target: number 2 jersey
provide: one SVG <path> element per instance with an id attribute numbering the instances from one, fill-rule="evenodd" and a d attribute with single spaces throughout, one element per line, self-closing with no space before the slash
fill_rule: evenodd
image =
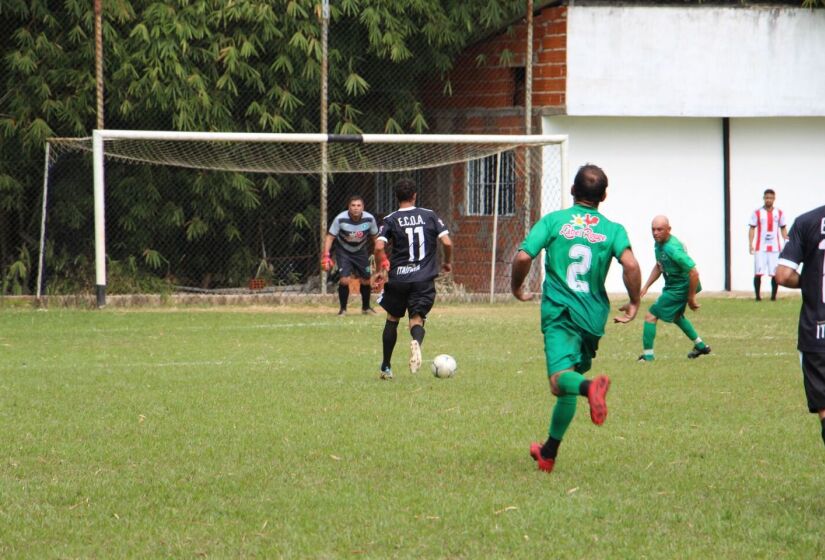
<path id="1" fill-rule="evenodd" d="M 556 317 L 566 308 L 572 319 L 584 330 L 596 336 L 602 336 L 609 313 L 610 306 L 604 284 L 612 259 L 618 259 L 626 249 L 631 247 L 625 228 L 601 215 L 597 209 L 581 205 L 575 205 L 571 208 L 552 212 L 542 217 L 532 228 L 520 248 L 533 258 L 545 249 L 545 278 L 543 286 L 543 313 L 547 310 Z"/>
<path id="2" fill-rule="evenodd" d="M 379 229 L 378 239 L 391 244 L 389 281 L 402 282 L 417 282 L 433 280 L 438 274 L 437 251 L 439 238 L 449 233 L 444 223 L 432 210 L 414 207 L 400 209 L 386 216 Z"/>
<path id="3" fill-rule="evenodd" d="M 801 263 L 800 281 L 803 303 L 800 313 L 798 329 L 798 351 L 814 353 L 825 353 L 825 205 L 797 217 L 789 233 L 789 238 L 780 255 L 779 264 L 796 270 Z"/>

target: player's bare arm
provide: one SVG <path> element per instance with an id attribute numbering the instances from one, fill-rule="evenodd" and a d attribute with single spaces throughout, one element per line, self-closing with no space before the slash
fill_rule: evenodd
<path id="1" fill-rule="evenodd" d="M 330 254 L 331 249 L 333 241 L 335 240 L 335 236 L 328 233 L 327 232 L 324 243 L 324 247 L 321 260 L 321 266 L 324 270 L 328 272 L 332 269 L 333 263 Z"/>
<path id="2" fill-rule="evenodd" d="M 631 249 L 627 248 L 622 254 L 619 261 L 623 268 L 623 279 L 629 298 L 629 302 L 619 308 L 624 314 L 613 318 L 615 323 L 627 323 L 633 320 L 637 314 L 640 303 L 641 295 L 640 284 L 641 286 L 641 271 L 637 260 Z"/>
<path id="3" fill-rule="evenodd" d="M 749 252 L 752 256 L 755 252 L 753 243 L 755 235 L 755 227 L 753 226 L 749 226 L 748 243 L 749 248 Z"/>
<path id="4" fill-rule="evenodd" d="M 694 267 L 689 270 L 689 281 L 687 298 L 687 302 L 690 309 L 695 311 L 702 307 L 696 301 L 696 291 L 699 284 L 699 274 L 697 269 Z"/>
<path id="5" fill-rule="evenodd" d="M 443 252 L 442 271 L 448 273 L 452 271 L 452 253 L 453 245 L 451 239 L 448 234 L 446 234 L 439 237 L 441 243 L 443 248 Z"/>
<path id="6" fill-rule="evenodd" d="M 370 285 L 373 291 L 380 291 L 387 279 L 389 267 L 389 261 L 386 255 L 385 248 L 385 242 L 376 237 L 374 249 L 374 260 L 376 264 L 376 269 L 372 274 L 370 280 Z"/>
<path id="7" fill-rule="evenodd" d="M 521 301 L 530 301 L 533 297 L 531 293 L 525 290 L 523 284 L 530 270 L 533 259 L 524 250 L 519 250 L 516 254 L 512 262 L 511 271 L 511 290 L 515 298 Z"/>
<path id="8" fill-rule="evenodd" d="M 800 276 L 796 269 L 780 264 L 776 267 L 775 276 L 777 283 L 785 287 L 796 289 L 800 287 Z"/>
<path id="9" fill-rule="evenodd" d="M 640 297 L 644 297 L 649 289 L 658 279 L 661 275 L 661 268 L 657 261 L 657 263 L 654 266 L 645 284 L 641 289 L 640 293 Z"/>

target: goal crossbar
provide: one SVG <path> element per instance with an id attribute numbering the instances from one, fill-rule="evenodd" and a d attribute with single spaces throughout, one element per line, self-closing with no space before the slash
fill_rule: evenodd
<path id="1" fill-rule="evenodd" d="M 221 171 L 310 174 L 319 173 L 355 173 L 385 171 L 406 171 L 456 163 L 485 157 L 520 146 L 537 146 L 563 143 L 567 137 L 558 135 L 380 134 L 346 135 L 338 134 L 240 133 L 112 130 L 97 130 L 93 137 L 49 139 L 49 143 L 57 149 L 94 152 L 95 140 L 100 141 L 105 157 L 122 161 Z M 322 154 L 321 145 L 326 145 L 326 154 Z"/>

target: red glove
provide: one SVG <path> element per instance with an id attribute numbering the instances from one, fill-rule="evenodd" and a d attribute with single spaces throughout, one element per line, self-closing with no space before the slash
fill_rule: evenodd
<path id="1" fill-rule="evenodd" d="M 334 263 L 330 257 L 330 253 L 324 253 L 324 254 L 321 260 L 321 266 L 324 271 L 329 272 L 332 268 Z"/>

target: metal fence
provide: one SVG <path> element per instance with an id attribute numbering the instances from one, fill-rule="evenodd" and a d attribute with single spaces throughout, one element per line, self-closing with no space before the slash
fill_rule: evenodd
<path id="1" fill-rule="evenodd" d="M 446 18 L 403 21 L 403 8 L 388 2 L 369 12 L 375 21 L 332 2 L 329 24 L 329 97 L 322 103 L 320 45 L 322 27 L 315 0 L 291 1 L 286 14 L 277 1 L 172 3 L 160 11 L 156 2 L 130 0 L 103 3 L 103 89 L 107 128 L 141 130 L 202 130 L 316 133 L 321 130 L 323 104 L 330 133 L 502 133 L 498 123 L 505 119 L 511 133 L 524 133 L 524 84 L 516 79 L 515 91 L 504 92 L 505 106 L 498 105 L 480 120 L 457 104 L 459 84 L 471 83 L 480 66 L 523 78 L 525 58 L 509 31 L 523 23 L 515 3 L 500 2 L 500 10 L 486 11 L 488 2 L 467 1 L 459 11 L 469 20 L 434 38 L 433 32 Z M 106 162 L 108 293 L 168 293 L 184 290 L 321 291 L 318 264 L 322 214 L 330 218 L 343 209 L 348 196 L 357 192 L 365 198 L 367 210 L 381 217 L 396 206 L 391 193 L 397 173 L 329 175 L 329 198 L 322 209 L 319 175 L 233 173 L 116 162 Z M 90 157 L 80 152 L 56 152 L 45 170 L 44 153 L 49 137 L 87 137 L 98 124 L 93 2 L 48 3 L 11 1 L 0 7 L 0 226 L 0 295 L 87 294 L 94 292 L 94 211 Z M 457 260 L 451 287 L 473 293 L 506 292 L 504 272 L 528 221 L 560 203 L 561 157 L 535 156 L 530 176 L 519 157 L 504 163 L 499 213 L 494 220 L 492 163 L 483 161 L 406 172 L 420 184 L 420 203 L 442 214 L 456 240 Z M 502 46 L 457 62 L 465 47 L 491 35 L 502 36 Z M 45 244 L 41 257 L 39 245 L 43 223 Z M 541 116 L 532 116 L 536 131 Z"/>

